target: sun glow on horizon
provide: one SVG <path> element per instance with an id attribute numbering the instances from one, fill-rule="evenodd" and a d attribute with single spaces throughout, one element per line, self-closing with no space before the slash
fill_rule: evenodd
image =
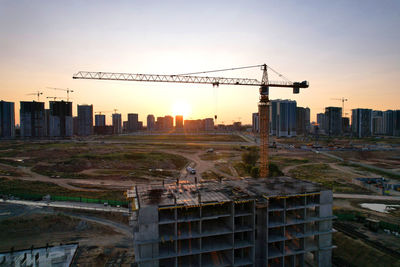
<path id="1" fill-rule="evenodd" d="M 186 101 L 182 100 L 178 100 L 174 102 L 172 106 L 172 112 L 173 116 L 179 115 L 183 115 L 184 118 L 188 118 L 191 113 L 191 107 Z"/>

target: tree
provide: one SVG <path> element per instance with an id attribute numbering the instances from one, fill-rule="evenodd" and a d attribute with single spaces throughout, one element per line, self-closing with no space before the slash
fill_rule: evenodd
<path id="1" fill-rule="evenodd" d="M 257 150 L 255 149 L 251 149 L 251 150 L 242 154 L 242 160 L 245 165 L 248 165 L 255 166 L 259 158 L 259 154 Z"/>
<path id="2" fill-rule="evenodd" d="M 269 163 L 269 177 L 281 176 L 285 175 L 284 174 L 279 168 L 276 164 L 272 163 Z"/>

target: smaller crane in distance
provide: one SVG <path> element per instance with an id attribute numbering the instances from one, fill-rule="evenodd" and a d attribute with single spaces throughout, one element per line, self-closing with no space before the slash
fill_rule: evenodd
<path id="1" fill-rule="evenodd" d="M 103 113 L 108 113 L 113 111 L 96 111 L 95 114 L 103 115 L 101 114 Z"/>
<path id="2" fill-rule="evenodd" d="M 56 99 L 67 99 L 64 97 L 52 96 L 50 97 L 45 97 L 48 99 L 53 99 L 53 101 L 56 101 Z"/>
<path id="3" fill-rule="evenodd" d="M 342 118 L 344 113 L 344 115 L 348 113 L 345 113 L 344 106 L 344 102 L 349 100 L 343 97 L 341 98 L 331 98 L 331 100 L 337 100 L 342 102 Z"/>
<path id="4" fill-rule="evenodd" d="M 69 102 L 69 93 L 71 93 L 75 91 L 68 88 L 65 89 L 63 88 L 47 87 L 49 89 L 57 90 L 61 91 L 65 91 L 67 94 L 67 102 Z"/>
<path id="5" fill-rule="evenodd" d="M 31 93 L 26 95 L 36 95 L 39 103 L 40 99 L 40 95 L 44 94 L 43 93 L 43 92 L 38 91 L 35 93 Z"/>

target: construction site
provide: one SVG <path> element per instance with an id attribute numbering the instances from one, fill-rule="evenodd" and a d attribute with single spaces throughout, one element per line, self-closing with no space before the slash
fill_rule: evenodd
<path id="1" fill-rule="evenodd" d="M 132 200 L 132 217 L 134 236 L 135 259 L 139 266 L 331 266 L 332 240 L 332 192 L 321 188 L 318 184 L 301 181 L 288 177 L 274 177 L 276 178 L 228 180 L 198 183 L 178 183 L 136 186 L 133 190 L 128 191 L 128 195 Z"/>
<path id="2" fill-rule="evenodd" d="M 132 190 L 127 192 L 127 196 L 131 201 L 132 218 L 134 230 L 135 259 L 139 266 L 318 266 L 331 266 L 332 234 L 332 191 L 322 190 L 318 184 L 304 182 L 288 177 L 269 178 L 269 114 L 270 108 L 269 91 L 270 87 L 291 88 L 294 94 L 298 94 L 301 88 L 309 88 L 308 81 L 292 82 L 265 64 L 235 68 L 191 73 L 180 75 L 160 75 L 98 72 L 79 72 L 72 77 L 76 79 L 115 80 L 127 81 L 209 84 L 214 86 L 227 85 L 258 86 L 260 95 L 258 109 L 260 132 L 260 164 L 259 179 L 231 179 L 223 181 L 199 183 L 189 180 L 168 184 L 137 186 Z M 262 71 L 262 80 L 244 78 L 205 77 L 194 75 L 233 70 L 249 69 L 259 67 Z M 286 81 L 274 82 L 269 80 L 268 69 Z"/>

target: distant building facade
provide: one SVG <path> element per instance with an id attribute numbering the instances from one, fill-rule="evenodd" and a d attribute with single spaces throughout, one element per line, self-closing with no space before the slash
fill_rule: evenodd
<path id="1" fill-rule="evenodd" d="M 122 132 L 122 118 L 121 114 L 117 113 L 113 113 L 115 114 L 112 114 L 112 119 L 113 133 L 116 134 L 121 134 Z"/>
<path id="2" fill-rule="evenodd" d="M 296 101 L 288 100 L 283 100 L 277 99 L 279 100 L 270 100 L 270 134 L 279 137 L 289 137 L 296 136 L 296 108 L 297 106 Z"/>
<path id="3" fill-rule="evenodd" d="M 342 134 L 342 108 L 338 107 L 326 107 L 325 110 L 325 133 L 329 135 L 337 136 Z"/>
<path id="4" fill-rule="evenodd" d="M 83 136 L 88 136 L 93 134 L 93 105 L 77 105 L 78 121 L 78 135 Z"/>
<path id="5" fill-rule="evenodd" d="M 72 106 L 72 102 L 58 101 L 50 101 L 50 108 L 48 121 L 49 129 L 48 133 L 50 137 L 71 137 L 73 134 L 73 129 Z"/>
<path id="6" fill-rule="evenodd" d="M 395 112 L 394 110 L 394 136 L 400 136 L 400 110 L 396 110 Z"/>
<path id="7" fill-rule="evenodd" d="M 310 129 L 310 110 L 309 108 L 297 107 L 296 110 L 296 134 L 299 135 L 306 135 L 309 133 Z"/>
<path id="8" fill-rule="evenodd" d="M 132 132 L 137 131 L 139 127 L 138 126 L 138 114 L 134 113 L 129 113 L 128 116 L 128 132 Z"/>
<path id="9" fill-rule="evenodd" d="M 45 113 L 44 102 L 28 101 L 20 101 L 20 136 L 23 138 L 37 138 L 44 137 L 48 135 L 47 130 L 47 126 L 45 118 Z"/>
<path id="10" fill-rule="evenodd" d="M 167 116 L 164 117 L 164 129 L 162 130 L 171 131 L 172 131 L 174 127 L 173 124 L 174 126 L 174 120 L 172 116 L 167 115 Z"/>
<path id="11" fill-rule="evenodd" d="M 207 131 L 214 131 L 214 119 L 212 118 L 207 118 L 205 119 L 204 120 L 204 130 Z"/>
<path id="12" fill-rule="evenodd" d="M 372 134 L 375 135 L 383 135 L 384 133 L 384 125 L 383 112 L 381 111 L 374 110 L 372 113 Z"/>
<path id="13" fill-rule="evenodd" d="M 359 138 L 371 136 L 372 134 L 372 110 L 370 109 L 364 109 L 358 108 L 360 109 L 353 109 L 352 112 L 352 132 L 353 136 L 355 136 Z"/>
<path id="14" fill-rule="evenodd" d="M 204 128 L 203 124 L 203 120 L 199 119 L 197 120 L 184 120 L 184 130 L 187 132 L 198 132 L 203 130 Z"/>
<path id="15" fill-rule="evenodd" d="M 155 123 L 155 127 L 157 131 L 161 131 L 164 130 L 164 117 L 157 117 L 157 119 Z"/>
<path id="16" fill-rule="evenodd" d="M 179 131 L 183 130 L 183 116 L 181 115 L 176 115 L 175 118 L 175 127 L 177 131 Z"/>
<path id="17" fill-rule="evenodd" d="M 6 139 L 15 137 L 15 111 L 14 102 L 12 102 L 0 101 L 0 138 L 4 138 Z"/>
<path id="18" fill-rule="evenodd" d="M 155 119 L 154 115 L 151 114 L 147 116 L 147 129 L 148 131 L 152 131 L 156 130 Z"/>
<path id="19" fill-rule="evenodd" d="M 347 117 L 342 117 L 342 132 L 345 134 L 349 134 L 351 132 L 350 123 L 350 119 Z"/>
<path id="20" fill-rule="evenodd" d="M 318 113 L 317 116 L 318 131 L 321 132 L 325 133 L 325 114 L 323 113 Z"/>
<path id="21" fill-rule="evenodd" d="M 95 126 L 106 126 L 106 116 L 103 114 L 96 114 L 95 117 Z"/>

